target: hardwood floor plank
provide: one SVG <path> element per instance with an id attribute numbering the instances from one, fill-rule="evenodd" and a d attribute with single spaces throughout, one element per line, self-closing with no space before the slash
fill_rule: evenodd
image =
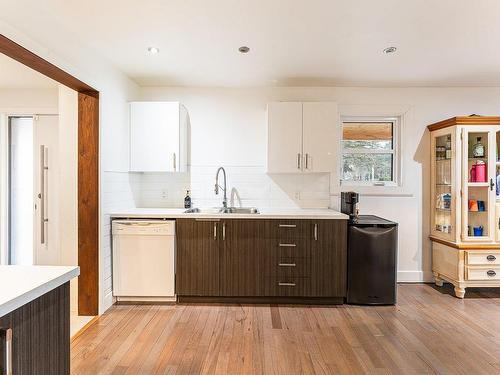
<path id="1" fill-rule="evenodd" d="M 421 284 L 407 284 L 398 286 L 398 305 L 374 307 L 344 305 L 331 307 L 319 306 L 198 304 L 166 306 L 114 306 L 71 344 L 71 374 L 113 375 L 150 374 L 343 374 L 468 374 L 500 374 L 500 291 L 471 291 L 463 301 L 452 296 L 452 290 Z"/>

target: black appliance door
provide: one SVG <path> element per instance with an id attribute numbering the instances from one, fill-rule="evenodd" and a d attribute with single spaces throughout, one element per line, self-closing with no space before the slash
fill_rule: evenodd
<path id="1" fill-rule="evenodd" d="M 353 304 L 386 305 L 396 303 L 396 277 L 397 255 L 397 226 L 393 225 L 379 226 L 360 226 L 350 225 L 349 229 L 348 258 L 348 291 L 347 302 Z"/>

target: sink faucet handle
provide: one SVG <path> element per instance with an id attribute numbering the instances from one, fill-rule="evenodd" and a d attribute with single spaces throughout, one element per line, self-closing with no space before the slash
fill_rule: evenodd
<path id="1" fill-rule="evenodd" d="M 219 187 L 217 183 L 215 185 L 214 191 L 216 195 L 217 195 L 219 191 Z"/>

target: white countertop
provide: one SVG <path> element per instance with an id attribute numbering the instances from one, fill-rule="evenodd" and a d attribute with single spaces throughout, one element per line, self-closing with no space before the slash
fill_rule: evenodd
<path id="1" fill-rule="evenodd" d="M 348 216 L 340 212 L 330 209 L 302 209 L 298 208 L 290 209 L 259 209 L 260 214 L 238 214 L 216 213 L 185 213 L 185 208 L 131 208 L 114 211 L 109 215 L 113 218 L 202 218 L 210 218 L 253 219 L 348 219 Z"/>
<path id="2" fill-rule="evenodd" d="M 0 266 L 0 317 L 5 315 L 32 301 L 67 282 L 80 274 L 80 267 L 72 266 L 20 266 L 11 265 L 7 266 Z"/>

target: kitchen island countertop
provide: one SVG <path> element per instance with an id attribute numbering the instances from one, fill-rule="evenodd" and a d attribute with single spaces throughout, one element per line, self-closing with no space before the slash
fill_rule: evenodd
<path id="1" fill-rule="evenodd" d="M 71 280 L 79 275 L 80 271 L 79 267 L 75 266 L 27 266 L 7 265 L 5 266 L 0 266 L 0 317 L 5 315 L 30 302 Z"/>

